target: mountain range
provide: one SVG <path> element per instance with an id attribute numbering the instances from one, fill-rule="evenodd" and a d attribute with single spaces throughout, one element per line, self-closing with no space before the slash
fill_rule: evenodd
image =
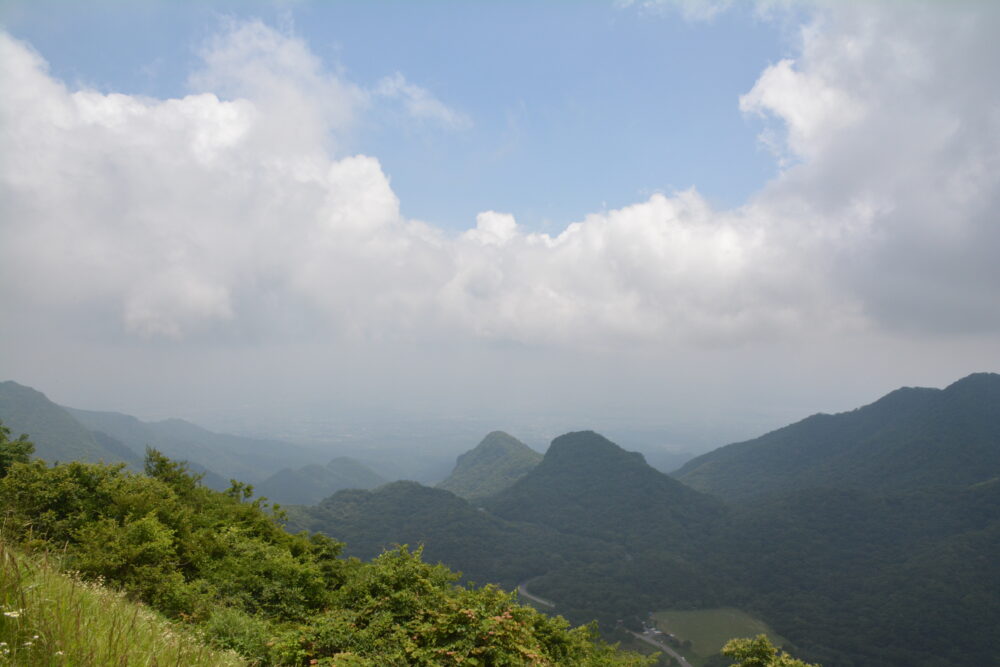
<path id="1" fill-rule="evenodd" d="M 672 474 L 691 487 L 737 502 L 755 496 L 822 487 L 865 490 L 882 493 L 905 492 L 938 487 L 959 488 L 981 482 L 1000 471 L 1000 375 L 979 372 L 959 380 L 944 389 L 901 388 L 864 407 L 837 415 L 818 414 L 752 440 L 726 446 L 695 458 Z"/>
<path id="2" fill-rule="evenodd" d="M 58 405 L 36 390 L 11 381 L 0 382 L 0 420 L 15 434 L 28 433 L 35 445 L 35 455 L 51 463 L 60 461 L 123 462 L 133 469 L 140 469 L 148 446 L 175 460 L 187 462 L 192 471 L 202 475 L 202 483 L 216 490 L 225 490 L 233 479 L 257 485 L 257 493 L 276 503 L 314 503 L 338 490 L 346 488 L 371 488 L 387 481 L 360 463 L 346 457 L 337 457 L 324 466 L 315 462 L 325 456 L 322 452 L 283 441 L 253 438 L 217 433 L 180 419 L 147 422 L 122 413 L 75 409 Z"/>
<path id="3" fill-rule="evenodd" d="M 738 607 L 761 617 L 793 643 L 801 656 L 828 666 L 996 664 L 1000 659 L 992 639 L 1000 634 L 1000 525 L 1000 376 L 984 373 L 969 376 L 942 390 L 903 388 L 863 408 L 836 415 L 817 415 L 750 441 L 727 446 L 689 462 L 671 478 L 648 466 L 640 453 L 628 452 L 594 432 L 571 433 L 555 438 L 541 462 L 513 484 L 473 503 L 416 485 L 365 492 L 341 492 L 299 515 L 310 517 L 307 527 L 375 549 L 397 542 L 425 542 L 427 553 L 451 566 L 473 570 L 480 581 L 529 580 L 531 591 L 555 602 L 559 611 L 578 621 L 596 617 L 612 628 L 616 619 L 666 608 Z"/>
<path id="4" fill-rule="evenodd" d="M 540 461 L 512 437 L 496 431 L 458 460 L 451 476 L 437 488 L 399 481 L 367 490 L 341 490 L 311 506 L 343 468 L 356 483 L 376 486 L 381 480 L 351 460 L 336 459 L 325 466 L 306 458 L 306 449 L 273 450 L 275 443 L 214 434 L 176 419 L 147 424 L 126 416 L 60 408 L 35 391 L 10 382 L 0 384 L 0 418 L 16 434 L 28 432 L 46 460 L 117 460 L 136 467 L 147 443 L 201 467 L 206 460 L 227 473 L 254 465 L 260 490 L 275 482 L 304 502 L 288 508 L 288 527 L 322 532 L 346 541 L 345 554 L 369 557 L 396 543 L 423 544 L 425 558 L 462 570 L 467 579 L 512 587 L 524 583 L 576 623 L 598 618 L 605 630 L 658 609 L 739 608 L 761 618 L 792 643 L 799 656 L 831 667 L 861 665 L 935 665 L 1000 664 L 994 639 L 1000 631 L 1000 449 L 1000 375 L 977 372 L 942 389 L 902 388 L 851 412 L 810 417 L 749 441 L 728 445 L 692 460 L 669 477 L 648 465 L 642 454 L 629 452 L 595 432 L 583 431 L 556 437 Z M 446 489 L 454 484 L 465 498 Z"/>

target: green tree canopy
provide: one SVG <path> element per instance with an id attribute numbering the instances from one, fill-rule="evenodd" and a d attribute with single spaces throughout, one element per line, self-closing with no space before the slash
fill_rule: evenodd
<path id="1" fill-rule="evenodd" d="M 723 655 L 738 660 L 732 667 L 819 667 L 794 658 L 785 652 L 774 647 L 766 635 L 762 634 L 753 639 L 743 638 L 730 640 L 722 649 Z"/>
<path id="2" fill-rule="evenodd" d="M 27 462 L 35 451 L 35 447 L 26 434 L 22 434 L 15 440 L 10 439 L 11 431 L 0 420 L 0 477 L 5 476 L 8 470 L 13 463 L 20 462 Z"/>

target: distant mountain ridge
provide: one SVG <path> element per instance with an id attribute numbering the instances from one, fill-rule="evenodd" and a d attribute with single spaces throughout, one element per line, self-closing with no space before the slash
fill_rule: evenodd
<path id="1" fill-rule="evenodd" d="M 542 455 L 508 434 L 501 431 L 490 432 L 475 448 L 458 456 L 453 473 L 436 487 L 447 490 L 467 499 L 478 499 L 493 495 L 510 486 L 525 475 L 542 460 Z"/>
<path id="2" fill-rule="evenodd" d="M 0 382 L 0 419 L 16 436 L 27 432 L 35 446 L 35 455 L 51 463 L 58 461 L 125 462 L 134 467 L 141 465 L 141 456 L 118 440 L 109 436 L 97 437 L 77 421 L 70 412 L 49 400 L 43 393 L 12 381 Z"/>
<path id="3" fill-rule="evenodd" d="M 672 475 L 692 487 L 733 500 L 816 487 L 856 488 L 884 492 L 901 492 L 942 486 L 959 487 L 981 482 L 1000 473 L 1000 374 L 978 372 L 941 389 L 901 388 L 862 408 L 834 415 L 818 414 L 746 442 L 729 445 L 692 459 Z"/>
<path id="4" fill-rule="evenodd" d="M 388 481 L 363 464 L 349 457 L 337 457 L 325 465 L 311 464 L 296 469 L 284 468 L 254 487 L 256 495 L 266 497 L 272 502 L 283 504 L 314 505 L 338 491 L 346 489 L 371 489 L 384 484 Z"/>
<path id="5" fill-rule="evenodd" d="M 127 414 L 66 408 L 67 412 L 88 429 L 105 434 L 122 442 L 140 457 L 144 455 L 146 446 L 154 447 L 170 458 L 192 462 L 195 469 L 208 469 L 227 482 L 231 479 L 257 484 L 284 467 L 314 463 L 322 454 L 291 443 L 217 433 L 183 420 L 174 418 L 153 422 L 145 422 Z"/>
<path id="6" fill-rule="evenodd" d="M 202 483 L 219 491 L 227 488 L 231 479 L 257 484 L 288 465 L 304 466 L 323 456 L 320 452 L 286 442 L 216 433 L 180 419 L 145 422 L 127 414 L 77 409 L 55 404 L 39 391 L 12 381 L 0 382 L 0 420 L 16 435 L 27 433 L 35 444 L 35 456 L 50 463 L 76 461 L 117 463 L 122 461 L 135 470 L 141 470 L 147 445 L 175 460 L 186 461 L 193 472 L 203 475 Z M 317 500 L 329 493 L 315 496 Z"/>

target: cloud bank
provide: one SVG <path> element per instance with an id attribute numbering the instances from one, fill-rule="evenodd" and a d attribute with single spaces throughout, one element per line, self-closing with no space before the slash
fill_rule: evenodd
<path id="1" fill-rule="evenodd" d="M 736 103 L 752 119 L 763 119 L 762 141 L 784 165 L 782 174 L 741 208 L 717 211 L 694 189 L 655 195 L 621 209 L 596 212 L 551 235 L 525 230 L 503 210 L 482 212 L 465 233 L 450 234 L 428 222 L 407 219 L 376 157 L 342 153 L 343 140 L 373 104 L 401 104 L 413 118 L 460 130 L 474 122 L 397 73 L 369 91 L 324 66 L 300 39 L 256 22 L 230 25 L 205 47 L 186 98 L 157 99 L 71 88 L 50 76 L 43 58 L 24 43 L 0 32 L 0 296 L 1 302 L 20 313 L 70 313 L 99 332 L 145 340 L 459 340 L 559 346 L 692 344 L 726 346 L 826 332 L 904 331 L 921 335 L 994 330 L 999 325 L 1000 241 L 1000 81 L 991 70 L 1000 59 L 998 11 L 988 7 L 845 3 L 818 9 L 814 21 L 802 29 L 798 55 L 768 67 Z"/>

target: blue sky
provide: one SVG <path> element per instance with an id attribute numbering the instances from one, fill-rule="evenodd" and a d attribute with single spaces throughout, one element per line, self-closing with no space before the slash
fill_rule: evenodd
<path id="1" fill-rule="evenodd" d="M 7 2 L 0 18 L 12 34 L 28 41 L 45 56 L 55 77 L 104 90 L 162 97 L 182 96 L 190 91 L 186 82 L 201 47 L 226 21 L 256 18 L 302 37 L 327 67 L 366 87 L 398 72 L 468 118 L 469 125 L 455 128 L 428 123 L 402 123 L 391 112 L 366 119 L 344 149 L 378 156 L 401 200 L 403 213 L 456 230 L 474 226 L 475 214 L 488 208 L 511 212 L 526 226 L 550 232 L 601 208 L 617 208 L 657 192 L 697 187 L 706 198 L 723 206 L 737 206 L 777 173 L 775 158 L 757 140 L 761 122 L 740 112 L 737 102 L 764 68 L 789 54 L 793 39 L 784 22 L 759 19 L 750 4 L 707 21 L 686 21 L 678 11 L 652 12 L 600 2 L 527 3 L 393 2 L 67 3 L 69 2 Z"/>
<path id="2" fill-rule="evenodd" d="M 470 421 L 484 428 L 552 435 L 571 429 L 635 428 L 658 434 L 663 446 L 703 447 L 753 435 L 812 413 L 849 409 L 902 385 L 942 386 L 974 371 L 995 370 L 1000 353 L 1000 226 L 1000 78 L 1000 6 L 985 3 L 637 0 L 626 2 L 102 2 L 7 1 L 0 3 L 0 306 L 10 326 L 0 327 L 0 366 L 8 378 L 40 388 L 65 404 L 156 417 L 179 416 L 230 424 L 265 415 L 274 434 L 301 420 L 302 407 L 377 427 L 385 414 Z"/>

